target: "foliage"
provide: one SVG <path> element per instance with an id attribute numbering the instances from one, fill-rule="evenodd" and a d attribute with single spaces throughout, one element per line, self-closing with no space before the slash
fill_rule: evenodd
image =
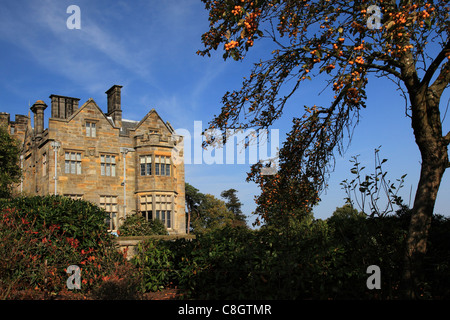
<path id="1" fill-rule="evenodd" d="M 79 240 L 81 249 L 98 248 L 104 244 L 111 245 L 111 239 L 107 231 L 107 226 L 105 222 L 107 215 L 105 211 L 94 204 L 80 199 L 74 200 L 67 197 L 50 195 L 45 196 L 19 197 L 0 202 L 0 208 L 15 208 L 19 214 L 34 217 L 36 228 L 45 228 L 51 225 L 56 225 L 60 226 L 60 233 L 64 235 Z"/>
<path id="2" fill-rule="evenodd" d="M 242 204 L 236 194 L 237 192 L 238 191 L 232 188 L 231 189 L 225 190 L 221 193 L 221 197 L 227 200 L 226 205 L 227 209 L 232 212 L 235 216 L 235 218 L 240 224 L 245 225 L 246 218 L 241 209 L 242 205 Z"/>
<path id="3" fill-rule="evenodd" d="M 226 227 L 199 235 L 194 240 L 158 241 L 153 240 L 140 247 L 139 254 L 134 261 L 144 275 L 144 290 L 158 290 L 165 286 L 179 286 L 189 299 L 370 299 L 398 299 L 403 260 L 403 253 L 411 210 L 403 208 L 394 215 L 383 217 L 367 217 L 352 210 L 351 214 L 339 214 L 349 211 L 345 205 L 343 209 L 325 221 L 307 217 L 300 221 L 291 217 L 284 226 L 266 225 L 257 230 L 240 227 Z M 422 297 L 448 298 L 450 292 L 447 285 L 450 278 L 447 273 L 450 260 L 448 249 L 450 220 L 437 216 L 433 221 L 434 226 L 430 237 L 433 241 L 427 258 L 429 271 L 423 280 Z M 369 290 L 365 284 L 369 275 L 365 272 L 370 265 L 378 265 L 381 270 L 381 290 Z"/>
<path id="4" fill-rule="evenodd" d="M 359 217 L 364 217 L 365 219 L 366 215 L 362 212 L 358 212 L 351 204 L 347 203 L 341 207 L 336 208 L 332 215 L 329 219 L 355 219 Z"/>
<path id="5" fill-rule="evenodd" d="M 424 273 L 426 276 L 425 281 L 429 291 L 429 295 L 441 299 L 450 299 L 450 276 L 449 278 L 450 270 L 450 243 L 449 239 L 450 229 L 450 218 L 439 215 L 434 215 L 431 223 L 430 242 L 430 246 L 425 261 Z"/>
<path id="6" fill-rule="evenodd" d="M 119 228 L 119 236 L 137 236 L 160 235 L 167 235 L 168 233 L 166 228 L 162 221 L 157 219 L 148 221 L 142 216 L 137 214 L 134 214 L 127 217 Z"/>
<path id="7" fill-rule="evenodd" d="M 140 298 L 139 294 L 139 290 L 142 279 L 142 275 L 136 272 L 134 265 L 127 263 L 116 264 L 114 271 L 112 274 L 103 278 L 104 281 L 92 289 L 92 298 L 99 300 L 136 300 Z"/>
<path id="8" fill-rule="evenodd" d="M 63 269 L 68 267 L 74 259 L 80 258 L 80 254 L 76 250 L 76 246 L 78 242 L 71 238 L 62 236 L 58 231 L 60 227 L 56 225 L 50 225 L 44 229 L 36 228 L 34 217 L 27 214 L 19 214 L 18 210 L 14 208 L 5 208 L 1 209 L 0 224 L 0 232 L 2 240 L 0 243 L 0 253 L 3 258 L 0 261 L 0 278 L 1 297 L 6 298 L 15 291 L 24 287 L 46 290 L 55 291 L 61 290 L 64 284 L 61 276 Z M 55 275 L 59 272 L 59 276 Z"/>
<path id="9" fill-rule="evenodd" d="M 296 178 L 292 179 L 287 175 L 279 172 L 274 175 L 260 175 L 261 164 L 252 167 L 251 171 L 248 176 L 247 181 L 253 181 L 259 185 L 262 193 L 255 198 L 257 206 L 254 213 L 258 215 L 255 221 L 255 225 L 260 225 L 264 221 L 269 224 L 275 224 L 281 221 L 294 217 L 300 221 L 304 215 L 312 214 L 312 207 L 317 204 L 320 199 L 318 195 L 318 191 L 314 189 L 314 185 L 307 176 L 300 177 L 300 175 L 292 172 L 297 171 L 294 164 L 289 170 Z M 280 161 L 283 161 L 283 155 L 280 155 Z"/>
<path id="10" fill-rule="evenodd" d="M 179 284 L 190 298 L 203 299 L 290 299 L 334 297 L 333 286 L 338 282 L 332 273 L 339 269 L 339 261 L 344 259 L 339 257 L 339 248 L 334 247 L 326 223 L 320 221 L 315 223 L 309 222 L 294 231 L 289 232 L 271 227 L 256 232 L 243 227 L 217 229 L 201 236 L 191 242 L 182 241 L 181 246 L 173 243 L 159 243 L 165 248 L 169 247 L 173 251 L 181 250 L 181 259 L 179 254 L 175 253 L 175 264 L 171 265 L 179 272 Z"/>
<path id="11" fill-rule="evenodd" d="M 382 271 L 382 279 L 381 290 L 377 292 L 378 298 L 389 299 L 398 299 L 400 294 L 399 291 L 403 261 L 404 246 L 407 233 L 408 220 L 394 216 L 382 217 L 367 217 L 363 214 L 354 214 L 350 216 L 336 214 L 328 219 L 329 226 L 333 228 L 336 241 L 341 243 L 346 259 L 345 265 L 349 272 L 356 266 L 360 265 L 366 268 L 370 265 L 378 265 Z M 369 276 L 363 276 L 360 281 L 367 278 Z"/>
<path id="12" fill-rule="evenodd" d="M 151 239 L 139 244 L 138 247 L 137 254 L 133 257 L 132 262 L 138 269 L 143 278 L 141 285 L 141 289 L 143 292 L 148 291 L 158 291 L 169 285 L 174 277 L 173 267 L 174 261 L 174 255 L 171 250 L 160 244 L 163 242 Z"/>
<path id="13" fill-rule="evenodd" d="M 233 223 L 236 218 L 234 214 L 227 209 L 225 202 L 217 198 L 210 194 L 205 194 L 202 201 L 198 207 L 197 214 L 194 215 L 192 223 L 194 231 L 197 234 L 204 233 L 215 229 L 224 227 Z"/>
<path id="14" fill-rule="evenodd" d="M 204 194 L 194 187 L 187 183 L 186 184 L 186 204 L 188 212 L 188 222 L 189 228 L 193 230 L 196 234 L 207 232 L 217 228 L 221 228 L 230 225 L 236 226 L 241 225 L 245 225 L 245 215 L 242 214 L 240 201 L 236 195 L 236 189 L 225 190 L 220 195 L 229 201 L 227 203 L 210 194 Z"/>
<path id="15" fill-rule="evenodd" d="M 69 276 L 66 271 L 70 265 L 78 265 L 81 269 L 81 292 L 86 293 L 108 281 L 120 264 L 126 264 L 125 258 L 116 249 L 106 228 L 104 211 L 91 203 L 58 196 L 49 196 L 41 197 L 37 196 L 28 198 L 17 198 L 0 202 L 0 233 L 2 240 L 0 244 L 0 254 L 6 258 L 0 260 L 0 293 L 2 298 L 19 299 L 25 294 L 32 292 L 31 296 L 42 292 L 47 300 L 66 289 L 66 281 Z"/>
<path id="16" fill-rule="evenodd" d="M 202 201 L 204 197 L 204 194 L 199 192 L 199 190 L 188 183 L 185 183 L 185 197 L 187 212 L 187 233 L 190 233 L 192 226 L 192 216 L 195 214 L 199 215 L 198 214 L 198 207 Z"/>
<path id="17" fill-rule="evenodd" d="M 9 135 L 5 128 L 0 126 L 0 198 L 8 198 L 11 196 L 14 185 L 20 181 L 21 174 L 21 170 L 19 166 L 19 158 L 20 150 L 17 141 Z"/>

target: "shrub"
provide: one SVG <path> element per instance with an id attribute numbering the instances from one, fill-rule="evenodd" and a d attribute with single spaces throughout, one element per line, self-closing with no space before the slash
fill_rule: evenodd
<path id="1" fill-rule="evenodd" d="M 138 269 L 142 276 L 142 283 L 141 288 L 143 292 L 148 291 L 158 291 L 169 285 L 175 279 L 177 274 L 174 268 L 174 255 L 170 249 L 163 245 L 163 241 L 159 240 L 150 239 L 138 244 L 137 254 L 133 257 L 132 262 Z"/>
<path id="2" fill-rule="evenodd" d="M 45 228 L 51 225 L 56 225 L 60 226 L 59 233 L 78 240 L 81 248 L 86 250 L 90 248 L 98 248 L 102 245 L 107 245 L 111 244 L 111 238 L 107 231 L 107 226 L 105 222 L 107 215 L 105 211 L 94 204 L 83 200 L 75 200 L 67 197 L 51 195 L 47 196 L 20 197 L 0 202 L 0 208 L 16 208 L 18 214 L 33 217 L 35 227 L 39 229 Z"/>
<path id="3" fill-rule="evenodd" d="M 117 262 L 126 263 L 125 259 L 116 249 L 112 241 L 112 236 L 107 233 L 104 211 L 91 203 L 57 196 L 19 198 L 0 202 L 0 233 L 2 237 L 0 244 L 0 256 L 9 258 L 0 260 L 0 293 L 2 298 L 20 296 L 17 292 L 31 290 L 42 292 L 51 297 L 66 287 L 66 281 L 69 276 L 66 272 L 66 268 L 71 265 L 78 265 L 81 269 L 82 286 L 81 291 L 85 293 L 102 283 L 104 277 L 114 272 Z"/>
<path id="4" fill-rule="evenodd" d="M 220 229 L 216 229 L 210 232 L 197 236 L 196 240 L 191 241 L 181 240 L 171 243 L 163 244 L 170 247 L 175 252 L 176 262 L 175 268 L 178 270 L 180 279 L 178 283 L 185 292 L 188 297 L 197 299 L 226 299 L 231 297 L 235 298 L 252 298 L 246 293 L 247 278 L 250 274 L 253 266 L 251 262 L 256 254 L 249 248 L 257 249 L 252 231 L 244 227 L 239 227 L 233 228 L 228 226 Z"/>
<path id="5" fill-rule="evenodd" d="M 392 298 L 397 298 L 399 295 L 401 275 L 403 268 L 403 260 L 404 256 L 405 240 L 407 232 L 407 227 L 402 220 L 395 216 L 375 217 L 370 217 L 354 216 L 356 217 L 342 218 L 333 217 L 329 219 L 328 223 L 333 230 L 333 237 L 335 242 L 339 244 L 342 249 L 345 260 L 341 267 L 341 271 L 349 274 L 353 274 L 353 277 L 347 278 L 340 293 L 341 297 L 356 298 L 368 298 L 373 296 L 375 292 L 378 297 L 383 299 Z M 368 276 L 365 272 L 369 265 L 378 265 L 382 271 L 381 284 L 381 290 L 371 291 L 366 288 L 366 280 Z"/>
<path id="6" fill-rule="evenodd" d="M 106 276 L 102 278 L 102 283 L 97 287 L 93 289 L 92 296 L 94 299 L 105 300 L 136 300 L 140 298 L 138 290 L 142 280 L 140 274 L 135 272 L 135 268 L 130 264 L 127 263 L 123 264 L 116 264 L 116 267 L 114 271 L 110 276 Z"/>
<path id="7" fill-rule="evenodd" d="M 160 235 L 167 235 L 168 233 L 166 228 L 162 221 L 157 219 L 148 221 L 143 217 L 137 214 L 134 214 L 127 217 L 124 222 L 120 227 L 118 231 L 120 236 L 137 236 Z"/>
<path id="8" fill-rule="evenodd" d="M 199 235 L 194 240 L 178 239 L 174 241 L 147 241 L 139 247 L 139 253 L 133 261 L 143 273 L 143 290 L 158 290 L 171 284 L 178 286 L 189 299 L 255 299 L 398 299 L 403 268 L 404 251 L 410 216 L 409 210 L 403 209 L 396 214 L 380 217 L 369 217 L 361 215 L 336 215 L 324 221 L 305 216 L 302 220 L 284 219 L 282 226 L 266 225 L 257 230 L 237 227 L 226 227 Z M 450 219 L 439 216 L 433 216 L 429 248 L 425 261 L 422 292 L 424 297 L 449 298 L 450 236 Z M 381 290 L 369 290 L 366 284 L 368 278 L 367 269 L 372 264 L 381 268 Z"/>
<path id="9" fill-rule="evenodd" d="M 2 237 L 0 244 L 0 255 L 5 258 L 0 259 L 0 293 L 2 298 L 5 298 L 19 290 L 33 289 L 52 292 L 61 290 L 65 284 L 63 278 L 63 269 L 69 266 L 72 259 L 77 259 L 79 256 L 75 246 L 71 245 L 71 240 L 58 233 L 60 227 L 56 225 L 51 225 L 47 228 L 43 229 L 37 229 L 35 225 L 35 219 L 25 214 L 19 214 L 18 210 L 14 208 L 6 208 L 1 210 L 0 221 L 0 233 Z"/>
<path id="10" fill-rule="evenodd" d="M 430 231 L 429 246 L 425 262 L 424 274 L 426 275 L 425 281 L 431 296 L 441 299 L 450 299 L 450 218 L 434 214 Z"/>
<path id="11" fill-rule="evenodd" d="M 339 252 L 333 244 L 331 235 L 326 223 L 322 221 L 310 221 L 286 228 L 265 227 L 257 231 L 239 227 L 227 227 L 196 236 L 196 240 L 189 241 L 182 239 L 174 241 L 154 241 L 144 249 L 140 250 L 140 254 L 134 262 L 145 268 L 144 277 L 148 288 L 166 285 L 171 282 L 181 287 L 187 297 L 197 299 L 290 299 L 330 297 L 330 293 L 337 280 L 333 273 L 344 258 L 339 256 Z"/>

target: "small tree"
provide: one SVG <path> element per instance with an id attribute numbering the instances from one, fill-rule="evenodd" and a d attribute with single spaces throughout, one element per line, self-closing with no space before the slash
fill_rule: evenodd
<path id="1" fill-rule="evenodd" d="M 217 198 L 210 194 L 205 194 L 203 199 L 195 213 L 194 218 L 192 222 L 194 231 L 196 233 L 203 233 L 227 226 L 231 226 L 235 220 L 234 214 L 228 210 L 224 201 Z"/>
<path id="2" fill-rule="evenodd" d="M 195 213 L 197 217 L 198 215 L 198 207 L 203 199 L 204 199 L 204 194 L 200 193 L 199 190 L 188 183 L 185 183 L 185 196 L 187 212 L 187 233 L 189 234 L 191 230 L 192 221 L 191 220 L 192 217 Z"/>
<path id="3" fill-rule="evenodd" d="M 7 131 L 4 127 L 0 127 L 0 198 L 8 198 L 12 195 L 14 184 L 20 182 L 21 170 L 19 164 L 20 149 L 16 140 L 9 135 Z"/>
<path id="4" fill-rule="evenodd" d="M 232 188 L 222 192 L 221 195 L 222 198 L 226 199 L 226 205 L 227 209 L 231 211 L 235 216 L 236 223 L 240 225 L 245 225 L 246 223 L 246 217 L 242 212 L 241 208 L 242 204 L 236 194 L 237 192 L 238 191 Z"/>
<path id="5" fill-rule="evenodd" d="M 344 219 L 360 217 L 366 217 L 365 213 L 360 212 L 351 205 L 352 204 L 347 203 L 340 207 L 336 208 L 336 209 L 333 213 L 331 218 L 336 217 L 334 218 Z"/>

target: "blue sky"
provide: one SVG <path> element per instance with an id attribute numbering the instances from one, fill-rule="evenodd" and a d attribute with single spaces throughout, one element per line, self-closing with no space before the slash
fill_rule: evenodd
<path id="1" fill-rule="evenodd" d="M 48 0 L 42 1 L 16 0 L 2 2 L 0 13 L 0 111 L 11 113 L 11 121 L 15 114 L 28 114 L 29 104 L 41 99 L 50 105 L 49 96 L 55 94 L 77 97 L 82 104 L 91 97 L 106 112 L 106 90 L 115 84 L 123 85 L 122 98 L 123 119 L 140 120 L 152 107 L 175 128 L 182 128 L 194 133 L 194 121 L 202 121 L 204 129 L 214 115 L 220 112 L 220 102 L 224 93 L 240 87 L 243 77 L 248 75 L 252 63 L 272 49 L 259 42 L 244 62 L 223 61 L 221 51 L 209 58 L 196 55 L 197 49 L 202 49 L 201 36 L 208 28 L 208 15 L 201 0 L 188 0 L 78 1 Z M 343 205 L 345 194 L 338 183 L 350 176 L 350 157 L 359 154 L 361 162 L 368 168 L 373 168 L 373 150 L 381 145 L 381 157 L 390 159 L 383 165 L 392 181 L 407 173 L 402 195 L 408 204 L 412 187 L 412 203 L 420 169 L 420 155 L 415 144 L 409 119 L 404 115 L 404 101 L 393 83 L 387 80 L 374 78 L 369 82 L 367 108 L 363 110 L 351 144 L 343 157 L 338 156 L 334 172 L 329 181 L 329 188 L 322 195 L 322 202 L 314 211 L 315 217 L 324 219 L 330 216 L 336 207 Z M 249 215 L 249 223 L 255 219 L 250 216 L 255 206 L 252 198 L 260 192 L 255 184 L 244 182 L 249 166 L 248 160 L 245 164 L 224 164 L 220 165 L 186 164 L 186 180 L 204 193 L 210 193 L 218 197 L 221 191 L 231 188 L 237 189 L 245 214 Z M 313 80 L 298 90 L 286 107 L 283 117 L 272 126 L 279 131 L 281 146 L 286 133 L 290 131 L 292 117 L 300 115 L 304 105 L 328 105 L 331 97 L 319 94 L 325 83 Z M 450 181 L 448 171 L 444 176 L 436 206 L 436 213 L 450 215 Z M 81 29 L 67 29 L 66 22 L 70 15 L 66 12 L 68 5 L 79 5 L 81 12 Z M 443 125 L 444 132 L 450 131 L 450 113 Z M 450 95 L 447 91 L 442 100 L 444 110 Z"/>

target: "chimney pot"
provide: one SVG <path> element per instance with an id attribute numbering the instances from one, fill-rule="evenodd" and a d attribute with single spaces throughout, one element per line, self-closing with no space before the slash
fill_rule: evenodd
<path id="1" fill-rule="evenodd" d="M 47 105 L 41 100 L 37 100 L 30 109 L 34 114 L 34 129 L 36 137 L 41 137 L 44 130 L 44 111 L 47 107 Z"/>

